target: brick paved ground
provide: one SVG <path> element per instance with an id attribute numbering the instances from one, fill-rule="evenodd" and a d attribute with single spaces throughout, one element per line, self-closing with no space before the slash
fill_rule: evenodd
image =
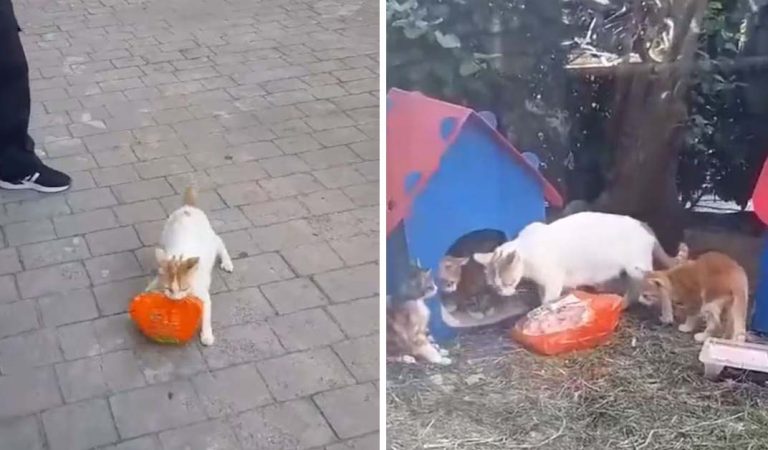
<path id="1" fill-rule="evenodd" d="M 31 68 L 34 136 L 51 165 L 74 174 L 73 191 L 58 195 L 0 192 L 0 450 L 105 448 L 118 450 L 325 448 L 335 450 L 376 448 L 378 440 L 377 321 L 378 251 L 378 2 L 369 0 L 67 0 L 34 0 L 15 3 Z M 170 348 L 146 343 L 136 332 L 124 313 L 129 298 L 144 286 L 152 267 L 152 250 L 166 214 L 179 205 L 181 191 L 192 179 L 200 187 L 202 203 L 235 260 L 235 274 L 215 273 L 213 307 L 215 346 Z"/>

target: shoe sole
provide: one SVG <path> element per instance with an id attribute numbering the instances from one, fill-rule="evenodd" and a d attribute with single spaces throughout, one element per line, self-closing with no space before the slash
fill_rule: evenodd
<path id="1" fill-rule="evenodd" d="M 31 183 L 22 182 L 22 184 L 18 184 L 10 183 L 0 180 L 0 188 L 8 190 L 34 190 L 43 193 L 56 193 L 64 191 L 70 188 L 70 185 L 63 186 L 57 187 L 46 187 L 38 185 Z"/>

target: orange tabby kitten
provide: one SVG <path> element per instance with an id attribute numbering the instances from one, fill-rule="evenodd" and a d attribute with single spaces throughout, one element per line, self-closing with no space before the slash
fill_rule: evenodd
<path id="1" fill-rule="evenodd" d="M 696 259 L 686 261 L 668 270 L 649 272 L 645 275 L 640 302 L 647 305 L 661 304 L 662 317 L 672 318 L 674 310 L 685 321 L 677 328 L 683 332 L 691 332 L 697 329 L 702 320 L 706 325 L 705 330 L 694 335 L 696 342 L 702 342 L 708 337 L 712 336 L 739 341 L 744 341 L 746 337 L 746 318 L 748 307 L 748 282 L 745 270 L 733 259 L 719 252 L 706 252 Z"/>

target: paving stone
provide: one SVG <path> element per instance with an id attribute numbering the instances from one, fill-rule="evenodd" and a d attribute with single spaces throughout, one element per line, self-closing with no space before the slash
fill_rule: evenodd
<path id="1" fill-rule="evenodd" d="M 345 146 L 337 146 L 303 153 L 299 156 L 306 161 L 308 165 L 314 169 L 320 170 L 327 169 L 359 162 L 360 158 L 357 154 Z"/>
<path id="2" fill-rule="evenodd" d="M 75 213 L 93 210 L 115 205 L 117 201 L 109 188 L 98 188 L 96 189 L 92 189 L 70 193 L 67 195 L 67 199 L 72 209 Z"/>
<path id="3" fill-rule="evenodd" d="M 329 245 L 323 242 L 307 244 L 291 248 L 282 250 L 281 253 L 285 258 L 289 265 L 300 275 L 309 275 L 324 272 L 342 267 L 344 263 L 336 254 Z"/>
<path id="4" fill-rule="evenodd" d="M 111 445 L 99 448 L 99 450 L 163 450 L 157 436 L 155 435 L 149 435 L 134 439 L 126 440 L 114 445 Z"/>
<path id="5" fill-rule="evenodd" d="M 169 383 L 151 386 L 113 395 L 109 400 L 116 424 L 121 437 L 126 438 L 136 437 L 140 435 L 179 427 L 203 420 L 205 416 L 201 405 L 190 383 L 186 381 L 177 381 Z"/>
<path id="6" fill-rule="evenodd" d="M 132 227 L 128 226 L 127 227 L 117 228 L 89 233 L 85 237 L 92 255 L 96 256 L 140 248 L 142 245 L 136 233 Z"/>
<path id="7" fill-rule="evenodd" d="M 378 261 L 379 255 L 379 244 L 378 235 L 373 233 L 368 233 L 339 240 L 335 240 L 328 242 L 337 255 L 338 254 L 347 265 L 357 265 L 365 263 Z"/>
<path id="8" fill-rule="evenodd" d="M 13 275 L 6 275 L 4 276 L 0 276 L 0 303 L 7 303 L 15 301 L 20 299 L 19 293 L 16 287 Z"/>
<path id="9" fill-rule="evenodd" d="M 0 275 L 3 275 L 15 273 L 21 271 L 22 269 L 20 261 L 19 256 L 15 248 L 8 248 L 0 250 Z M 0 239 L 2 239 L 1 235 Z"/>
<path id="10" fill-rule="evenodd" d="M 85 265 L 90 276 L 94 284 L 101 284 L 136 277 L 143 274 L 142 271 L 134 254 L 130 252 L 125 252 L 96 257 L 85 261 Z"/>
<path id="11" fill-rule="evenodd" d="M 279 280 L 292 278 L 294 275 L 282 258 L 277 253 L 267 253 L 237 260 L 237 267 L 233 273 L 224 275 L 225 282 L 230 289 L 235 290 L 247 287 L 256 286 L 266 283 Z"/>
<path id="12" fill-rule="evenodd" d="M 259 448 L 272 450 L 285 449 L 305 449 L 326 444 L 334 440 L 333 433 L 316 407 L 309 401 L 302 399 L 268 406 L 243 413 L 232 419 L 233 428 L 244 448 Z"/>
<path id="13" fill-rule="evenodd" d="M 138 277 L 111 283 L 100 285 L 93 288 L 98 308 L 102 315 L 109 315 L 126 312 L 131 299 L 140 292 L 144 290 L 149 282 L 148 277 Z"/>
<path id="14" fill-rule="evenodd" d="M 378 294 L 379 266 L 372 264 L 367 264 L 360 266 L 346 268 L 320 274 L 314 276 L 315 280 L 323 291 L 335 302 L 341 302 L 356 299 L 374 296 Z"/>
<path id="15" fill-rule="evenodd" d="M 192 381 L 208 417 L 214 418 L 231 415 L 271 403 L 273 399 L 254 364 L 244 364 L 215 371 L 202 373 L 195 376 Z"/>
<path id="16" fill-rule="evenodd" d="M 327 345 L 344 339 L 344 335 L 339 328 L 323 310 L 318 308 L 308 309 L 287 315 L 278 316 L 270 319 L 269 323 L 284 347 L 290 351 L 303 350 Z"/>
<path id="17" fill-rule="evenodd" d="M 56 238 L 53 226 L 50 220 L 39 220 L 40 221 L 14 223 L 4 226 L 4 232 L 9 245 L 16 246 L 31 243 L 46 241 Z"/>
<path id="18" fill-rule="evenodd" d="M 305 172 L 310 170 L 310 167 L 301 159 L 294 155 L 284 155 L 266 159 L 260 160 L 260 164 L 267 172 L 271 177 L 279 177 L 288 175 L 299 172 Z"/>
<path id="19" fill-rule="evenodd" d="M 148 162 L 137 163 L 134 166 L 140 177 L 144 179 L 148 179 L 194 171 L 192 167 L 183 156 L 170 156 L 172 157 L 161 158 Z"/>
<path id="20" fill-rule="evenodd" d="M 116 150 L 99 152 L 92 154 L 100 167 L 105 168 L 125 165 L 137 161 L 137 159 L 133 152 L 130 148 L 125 148 Z M 128 171 L 134 174 L 134 171 Z"/>
<path id="21" fill-rule="evenodd" d="M 232 325 L 254 322 L 263 320 L 268 317 L 275 315 L 275 312 L 258 288 L 252 287 L 230 292 L 219 293 L 212 296 L 212 325 L 215 329 Z"/>
<path id="22" fill-rule="evenodd" d="M 64 264 L 26 271 L 17 275 L 17 279 L 20 291 L 24 298 L 40 297 L 49 294 L 63 292 L 88 286 L 90 281 L 83 265 L 77 261 Z"/>
<path id="23" fill-rule="evenodd" d="M 347 210 L 352 209 L 355 205 L 344 193 L 338 190 L 325 190 L 298 197 L 305 204 L 312 214 L 318 215 Z"/>
<path id="24" fill-rule="evenodd" d="M 224 233 L 224 232 L 247 228 L 251 225 L 243 213 L 239 209 L 233 208 L 227 208 L 214 211 L 210 211 L 207 215 L 210 223 L 216 233 Z"/>
<path id="25" fill-rule="evenodd" d="M 12 417 L 21 416 L 41 411 L 62 404 L 61 396 L 56 382 L 56 378 L 52 367 L 42 367 L 22 372 L 0 376 L 0 396 L 3 400 L 0 404 L 0 420 L 5 420 Z"/>
<path id="26" fill-rule="evenodd" d="M 280 200 L 270 201 L 260 203 L 253 205 L 245 205 L 242 210 L 254 226 L 261 226 L 274 224 L 304 217 L 308 215 L 308 210 L 303 204 L 295 199 L 284 199 Z"/>
<path id="27" fill-rule="evenodd" d="M 307 220 L 299 219 L 258 228 L 251 230 L 250 233 L 251 237 L 258 246 L 265 251 L 275 251 L 294 247 L 319 241 L 321 239 L 318 233 L 312 228 Z"/>
<path id="28" fill-rule="evenodd" d="M 318 149 L 322 147 L 321 144 L 309 135 L 306 134 L 302 135 L 298 135 L 280 138 L 274 141 L 279 148 L 284 152 L 289 154 L 300 153 Z"/>
<path id="29" fill-rule="evenodd" d="M 260 360 L 282 354 L 284 350 L 270 328 L 266 324 L 260 323 L 237 325 L 222 329 L 214 329 L 214 334 L 216 341 L 214 345 L 203 349 L 203 355 L 210 368 L 215 369 L 246 362 Z"/>
<path id="30" fill-rule="evenodd" d="M 297 173 L 288 176 L 264 179 L 260 181 L 261 185 L 271 198 L 278 199 L 318 191 L 324 188 L 317 182 L 311 174 L 307 173 Z"/>
<path id="31" fill-rule="evenodd" d="M 133 168 L 124 166 L 119 166 L 115 167 L 108 167 L 92 170 L 91 173 L 94 178 L 95 182 L 98 186 L 110 186 L 127 183 L 134 182 L 139 180 L 139 176 Z"/>
<path id="32" fill-rule="evenodd" d="M 131 203 L 153 198 L 158 198 L 173 194 L 173 190 L 166 180 L 160 178 L 156 179 L 148 180 L 118 185 L 113 187 L 114 194 L 121 203 Z"/>
<path id="33" fill-rule="evenodd" d="M 359 382 L 373 381 L 379 378 L 379 368 L 378 335 L 375 334 L 364 337 L 337 343 L 333 347 L 346 366 Z"/>
<path id="34" fill-rule="evenodd" d="M 227 206 L 216 191 L 210 190 L 212 191 L 198 191 L 197 196 L 197 206 L 204 211 L 208 213 L 209 212 L 227 208 Z M 165 218 L 184 205 L 182 195 L 175 195 L 162 198 L 160 201 L 165 211 Z M 187 188 L 187 184 L 180 188 L 182 192 Z"/>
<path id="35" fill-rule="evenodd" d="M 330 445 L 326 447 L 326 450 L 373 450 L 379 448 L 379 433 L 373 433 L 362 437 L 350 439 L 346 441 Z"/>
<path id="36" fill-rule="evenodd" d="M 95 399 L 89 401 L 63 406 L 42 413 L 42 420 L 51 450 L 86 450 L 101 445 L 113 442 L 118 440 L 118 436 L 111 418 L 107 402 L 103 399 Z"/>
<path id="37" fill-rule="evenodd" d="M 134 348 L 138 344 L 147 341 L 140 333 L 132 322 L 128 314 L 121 314 L 98 319 L 93 322 L 94 331 L 100 348 L 105 352 Z"/>
<path id="38" fill-rule="evenodd" d="M 117 392 L 133 388 L 144 386 L 146 383 L 137 358 L 134 351 L 128 350 L 122 350 L 101 355 L 101 368 L 106 385 L 111 392 Z"/>
<path id="39" fill-rule="evenodd" d="M 99 210 L 65 216 L 55 217 L 53 221 L 56 233 L 59 237 L 63 237 L 84 234 L 95 231 L 112 228 L 118 226 L 114 213 L 108 209 L 103 209 Z"/>
<path id="40" fill-rule="evenodd" d="M 62 196 L 49 196 L 45 197 L 34 197 L 28 200 L 24 200 L 17 202 L 5 203 L 5 211 L 0 210 L 0 225 L 5 225 L 20 222 L 32 222 L 70 213 L 70 209 L 64 197 Z"/>
<path id="41" fill-rule="evenodd" d="M 288 314 L 297 311 L 327 304 L 326 298 L 310 280 L 306 278 L 297 278 L 294 279 L 266 284 L 261 286 L 261 290 L 270 302 L 273 307 L 281 314 Z"/>
<path id="42" fill-rule="evenodd" d="M 98 312 L 93 294 L 90 289 L 78 289 L 73 291 L 61 292 L 47 295 L 38 299 L 43 322 L 47 327 L 54 327 L 65 324 L 87 320 L 98 317 Z"/>
<path id="43" fill-rule="evenodd" d="M 103 350 L 98 340 L 93 321 L 72 324 L 59 327 L 57 331 L 59 342 L 65 359 L 70 360 L 100 354 Z"/>
<path id="44" fill-rule="evenodd" d="M 219 188 L 218 191 L 219 195 L 224 199 L 228 206 L 233 207 L 266 201 L 269 198 L 265 191 L 256 184 L 251 182 L 242 183 L 229 185 Z"/>
<path id="45" fill-rule="evenodd" d="M 158 244 L 162 233 L 162 230 L 166 222 L 166 219 L 149 222 L 146 222 L 134 225 L 135 230 L 136 230 L 143 245 L 148 246 L 153 246 Z"/>
<path id="46" fill-rule="evenodd" d="M 19 417 L 0 421 L 0 448 L 11 450 L 37 450 L 45 448 L 42 431 L 35 416 L 28 416 L 26 417 Z"/>
<path id="47" fill-rule="evenodd" d="M 130 225 L 138 223 L 165 219 L 167 215 L 165 211 L 157 200 L 152 199 L 129 204 L 116 206 L 114 209 L 118 222 L 122 225 Z"/>
<path id="48" fill-rule="evenodd" d="M 344 188 L 343 191 L 352 201 L 356 206 L 367 206 L 378 205 L 379 201 L 379 190 L 378 183 L 368 183 L 359 185 L 351 186 Z"/>
<path id="49" fill-rule="evenodd" d="M 199 450 L 220 449 L 235 450 L 240 448 L 236 438 L 231 428 L 225 421 L 210 421 L 160 433 L 159 437 L 165 450 Z"/>
<path id="50" fill-rule="evenodd" d="M 372 384 L 361 384 L 342 388 L 337 390 L 320 393 L 314 396 L 315 401 L 339 437 L 344 439 L 369 433 L 378 429 L 379 419 L 379 409 L 378 394 Z"/>
<path id="51" fill-rule="evenodd" d="M 314 171 L 313 174 L 326 188 L 337 188 L 364 183 L 367 179 L 351 166 L 340 166 Z M 376 168 L 377 172 L 378 174 L 378 168 Z"/>
<path id="52" fill-rule="evenodd" d="M 32 368 L 39 367 L 61 361 L 62 357 L 55 331 L 51 329 L 43 329 L 17 335 L 0 340 L 0 370 L 5 374 L 17 373 L 27 371 Z"/>
<path id="53" fill-rule="evenodd" d="M 346 369 L 338 357 L 329 348 L 323 348 L 303 352 L 293 353 L 258 363 L 258 367 L 273 395 L 280 401 L 297 398 L 323 391 L 348 385 L 354 383 L 354 379 Z"/>
<path id="54" fill-rule="evenodd" d="M 79 237 L 70 237 L 66 238 L 21 246 L 19 249 L 24 266 L 28 269 L 35 269 L 47 266 L 75 261 L 87 258 L 90 256 L 85 240 Z"/>
<path id="55" fill-rule="evenodd" d="M 377 333 L 379 329 L 379 300 L 377 296 L 372 298 L 364 299 L 342 303 L 329 306 L 328 310 L 348 337 L 355 337 Z"/>
<path id="56" fill-rule="evenodd" d="M 138 346 L 135 351 L 141 370 L 147 382 L 151 384 L 169 381 L 186 377 L 199 372 L 205 369 L 205 363 L 199 349 L 196 345 L 174 346 L 159 346 L 155 343 L 147 341 Z"/>
<path id="57" fill-rule="evenodd" d="M 29 300 L 4 304 L 0 304 L 0 338 L 15 335 L 23 332 L 37 329 L 38 325 L 37 310 L 36 312 L 34 301 Z"/>
<path id="58" fill-rule="evenodd" d="M 104 395 L 109 392 L 101 367 L 101 356 L 94 356 L 94 357 L 56 364 L 55 368 L 64 399 L 67 403 L 76 402 L 82 400 Z"/>

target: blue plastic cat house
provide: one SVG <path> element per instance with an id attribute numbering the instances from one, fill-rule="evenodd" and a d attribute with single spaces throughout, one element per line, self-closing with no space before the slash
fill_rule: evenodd
<path id="1" fill-rule="evenodd" d="M 401 281 L 409 262 L 418 260 L 422 267 L 429 268 L 436 274 L 439 262 L 451 245 L 462 236 L 475 230 L 490 229 L 503 231 L 511 240 L 525 225 L 545 219 L 545 205 L 562 207 L 562 199 L 556 190 L 538 171 L 538 162 L 533 155 L 522 155 L 487 121 L 470 109 L 430 98 L 418 93 L 393 89 L 387 95 L 387 291 L 391 293 Z M 454 336 L 456 332 L 443 321 L 438 297 L 428 302 L 431 312 L 430 329 L 435 338 L 443 341 Z"/>
<path id="2" fill-rule="evenodd" d="M 751 325 L 751 330 L 768 335 L 768 239 L 766 239 L 763 248 L 760 259 L 760 264 L 758 278 L 756 281 L 756 288 L 754 310 Z M 752 199 L 754 210 L 758 218 L 768 226 L 768 160 L 765 162 L 753 193 Z"/>

